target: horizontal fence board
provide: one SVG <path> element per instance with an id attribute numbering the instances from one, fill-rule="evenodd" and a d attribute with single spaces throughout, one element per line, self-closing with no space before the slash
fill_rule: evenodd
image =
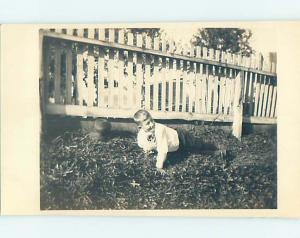
<path id="1" fill-rule="evenodd" d="M 75 105 L 64 105 L 46 104 L 46 111 L 48 114 L 55 115 L 78 116 L 87 117 L 95 117 L 118 118 L 132 118 L 132 116 L 135 112 L 135 110 L 129 110 L 111 109 L 92 107 L 83 106 Z M 232 122 L 232 115 L 217 115 L 207 114 L 191 113 L 171 112 L 153 111 L 149 111 L 154 119 L 178 119 L 191 121 L 195 120 L 199 120 L 221 122 Z M 272 118 L 256 117 L 244 117 L 243 120 L 244 123 L 263 124 L 276 124 L 276 119 Z"/>
<path id="2" fill-rule="evenodd" d="M 55 115 L 76 116 L 87 117 L 97 117 L 118 118 L 127 118 L 131 119 L 136 110 L 128 110 L 112 109 L 92 107 L 73 105 L 64 105 L 46 104 L 46 111 L 48 114 Z M 196 120 L 200 120 L 222 122 L 232 122 L 232 116 L 221 115 L 203 114 L 194 113 L 186 112 L 185 113 L 179 112 L 169 112 L 157 111 L 149 110 L 154 119 L 178 119 L 191 121 Z"/>

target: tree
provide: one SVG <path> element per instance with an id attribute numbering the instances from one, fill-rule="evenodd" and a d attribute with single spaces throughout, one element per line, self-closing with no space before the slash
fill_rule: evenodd
<path id="1" fill-rule="evenodd" d="M 235 28 L 203 28 L 199 29 L 197 33 L 193 35 L 191 42 L 194 46 L 199 46 L 216 49 L 232 53 L 239 53 L 245 56 L 249 56 L 255 52 L 249 44 L 249 40 L 253 34 L 250 30 Z"/>

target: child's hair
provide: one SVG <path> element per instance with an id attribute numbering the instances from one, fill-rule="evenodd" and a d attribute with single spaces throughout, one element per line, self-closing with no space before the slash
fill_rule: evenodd
<path id="1" fill-rule="evenodd" d="M 143 109 L 142 109 L 140 110 L 139 110 L 135 113 L 133 118 L 136 124 L 137 122 L 138 126 L 140 124 L 144 121 L 150 118 L 152 119 L 152 118 L 151 114 L 147 111 Z"/>

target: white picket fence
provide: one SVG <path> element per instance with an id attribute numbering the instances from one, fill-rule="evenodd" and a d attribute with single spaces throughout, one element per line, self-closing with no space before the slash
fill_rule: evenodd
<path id="1" fill-rule="evenodd" d="M 45 112 L 49 114 L 59 114 L 69 116 L 130 118 L 137 109 L 144 108 L 150 111 L 155 118 L 215 121 L 233 122 L 238 119 L 240 128 L 242 122 L 269 124 L 276 124 L 277 79 L 276 74 L 276 65 L 265 60 L 261 56 L 249 58 L 203 47 L 182 47 L 166 41 L 165 37 L 151 37 L 139 34 L 134 35 L 122 29 L 57 29 L 41 31 L 43 39 L 43 95 L 46 108 Z"/>

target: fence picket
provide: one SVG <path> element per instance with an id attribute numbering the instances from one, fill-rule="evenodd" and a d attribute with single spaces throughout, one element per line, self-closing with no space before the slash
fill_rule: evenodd
<path id="1" fill-rule="evenodd" d="M 143 77 L 142 61 L 143 62 L 142 56 L 143 58 L 142 54 L 138 53 L 137 54 L 136 74 L 136 87 L 137 103 L 137 107 L 140 108 L 142 107 L 142 95 Z M 142 37 L 139 33 L 137 36 L 137 47 L 142 47 Z"/>
<path id="2" fill-rule="evenodd" d="M 249 103 L 250 101 L 249 110 L 249 115 L 252 116 L 253 116 L 254 109 L 254 105 L 255 101 L 254 103 L 255 98 L 254 97 L 255 93 L 256 81 L 257 74 L 251 72 L 250 75 L 251 89 L 250 87 L 249 94 Z"/>
<path id="3" fill-rule="evenodd" d="M 218 72 L 216 72 L 220 69 L 218 68 L 214 68 L 213 71 L 214 71 L 213 74 L 214 79 L 213 92 L 213 113 L 216 114 L 218 110 L 217 111 L 218 107 L 218 100 L 219 96 L 218 92 L 219 80 Z"/>
<path id="4" fill-rule="evenodd" d="M 208 65 L 203 65 L 203 69 L 205 69 L 205 74 L 203 71 L 202 78 L 202 98 L 201 96 L 202 100 L 202 113 L 208 113 L 208 106 L 207 108 L 208 100 L 208 79 L 209 81 L 208 74 Z"/>
<path id="5" fill-rule="evenodd" d="M 70 44 L 67 45 L 66 54 L 66 104 L 72 104 L 72 45 Z"/>
<path id="6" fill-rule="evenodd" d="M 271 105 L 272 96 L 273 92 L 273 85 L 271 84 L 270 83 L 269 88 L 268 100 L 266 114 L 265 116 L 267 117 L 270 117 Z"/>
<path id="7" fill-rule="evenodd" d="M 109 30 L 109 36 L 108 41 L 111 42 L 115 42 L 115 30 L 111 28 Z"/>
<path id="8" fill-rule="evenodd" d="M 150 103 L 151 105 L 150 98 L 150 68 L 151 60 L 149 55 L 146 55 L 145 73 L 145 108 L 146 110 L 150 110 Z"/>
<path id="9" fill-rule="evenodd" d="M 265 117 L 266 115 L 266 109 L 268 97 L 269 90 L 270 78 L 267 78 L 265 82 L 263 101 L 262 111 L 262 115 L 260 116 Z"/>
<path id="10" fill-rule="evenodd" d="M 80 28 L 82 29 L 77 29 L 77 36 L 80 37 L 84 37 L 84 29 Z"/>
<path id="11" fill-rule="evenodd" d="M 187 63 L 185 60 L 183 67 L 183 78 L 182 85 L 183 83 L 182 94 L 182 112 L 186 112 L 187 107 L 186 103 L 187 105 L 187 99 L 186 101 L 187 93 L 187 89 L 186 91 L 187 87 Z"/>
<path id="12" fill-rule="evenodd" d="M 114 56 L 115 54 L 113 49 L 109 49 L 109 59 L 107 64 L 108 68 L 108 107 L 113 108 L 114 106 L 114 79 L 115 79 L 114 77 L 115 73 L 114 75 L 115 68 L 114 70 L 115 62 Z"/>
<path id="13" fill-rule="evenodd" d="M 94 29 L 88 29 L 88 38 L 92 39 L 96 38 L 94 37 L 95 35 Z"/>
<path id="14" fill-rule="evenodd" d="M 181 65 L 180 60 L 176 60 L 176 95 L 175 93 L 176 97 L 176 102 L 175 109 L 176 107 L 175 111 L 179 112 L 180 110 L 181 95 L 180 90 L 181 86 L 180 88 L 181 80 Z"/>
<path id="15" fill-rule="evenodd" d="M 273 90 L 272 103 L 271 110 L 270 114 L 271 113 L 270 117 L 277 117 L 276 112 L 277 96 L 277 88 L 278 87 L 274 86 Z"/>
<path id="16" fill-rule="evenodd" d="M 174 80 L 173 59 L 169 59 L 169 64 L 167 77 L 168 81 L 168 111 L 172 111 L 173 105 L 174 105 L 173 98 L 173 82 Z"/>
<path id="17" fill-rule="evenodd" d="M 255 74 L 255 93 L 254 110 L 254 116 L 258 116 L 258 108 L 260 95 L 261 85 L 262 78 L 261 75 Z"/>
<path id="18" fill-rule="evenodd" d="M 201 111 L 201 94 L 202 88 L 201 90 L 202 84 L 200 72 L 200 64 L 195 63 L 195 95 L 195 113 L 200 113 Z M 197 57 L 197 53 L 196 51 L 196 55 Z M 197 52 L 197 49 L 196 50 Z"/>
<path id="19" fill-rule="evenodd" d="M 165 111 L 166 109 L 166 58 L 162 58 L 162 62 L 161 75 L 161 86 L 162 84 L 161 89 L 161 111 Z"/>
<path id="20" fill-rule="evenodd" d="M 104 57 L 104 49 L 101 47 L 99 47 L 99 51 L 98 66 L 98 92 L 97 99 L 99 108 L 100 107 L 105 107 L 104 101 L 104 90 L 105 92 L 104 83 L 104 73 L 105 69 L 104 66 L 105 62 Z"/>
<path id="21" fill-rule="evenodd" d="M 73 31 L 74 33 L 73 29 L 69 28 L 66 29 L 66 34 L 71 35 L 73 35 Z"/>
<path id="22" fill-rule="evenodd" d="M 93 53 L 94 49 L 94 47 L 93 46 L 89 46 L 88 53 L 88 76 L 87 74 L 88 80 L 88 93 L 87 106 L 91 107 L 93 106 L 95 90 L 94 81 L 94 71 L 95 61 Z"/>
<path id="23" fill-rule="evenodd" d="M 263 78 L 261 82 L 261 87 L 259 100 L 258 111 L 258 116 L 261 116 L 262 114 L 262 110 L 263 106 L 262 108 L 263 105 L 264 93 L 266 81 L 266 77 L 264 75 Z"/>
<path id="24" fill-rule="evenodd" d="M 59 44 L 55 51 L 54 59 L 55 71 L 54 76 L 55 74 L 54 89 L 54 96 L 56 105 L 61 103 L 61 49 Z"/>
<path id="25" fill-rule="evenodd" d="M 105 39 L 105 29 L 103 28 L 99 28 L 98 31 L 98 39 L 102 41 L 106 40 Z"/>
<path id="26" fill-rule="evenodd" d="M 78 49 L 77 54 L 77 58 L 76 75 L 76 91 L 78 96 L 77 97 L 78 103 L 79 105 L 83 105 L 83 86 L 84 88 L 83 81 L 84 76 L 83 65 L 83 61 L 82 46 L 79 46 Z"/>
<path id="27" fill-rule="evenodd" d="M 225 88 L 226 84 L 225 86 L 225 79 L 223 75 L 222 68 L 220 70 L 220 79 L 219 94 L 219 98 L 218 113 L 221 114 L 223 113 L 224 100 Z"/>
<path id="28" fill-rule="evenodd" d="M 134 90 L 136 85 L 134 85 L 133 62 L 133 52 L 129 51 L 128 52 L 128 59 L 127 68 L 127 72 L 128 78 L 127 76 L 128 84 L 128 96 L 129 98 L 127 107 L 130 108 L 136 108 L 136 100 L 137 94 L 136 96 L 136 91 Z M 132 33 L 128 33 L 127 38 L 127 44 L 129 45 L 133 45 L 133 35 Z"/>
<path id="29" fill-rule="evenodd" d="M 125 83 L 124 72 L 124 63 L 125 65 L 124 58 L 124 51 L 119 50 L 118 55 L 118 86 L 119 90 L 118 99 L 119 108 L 123 108 L 127 106 L 129 101 L 130 101 L 130 96 L 133 96 L 129 94 L 128 93 L 128 78 Z M 120 41 L 120 38 L 119 39 Z"/>

